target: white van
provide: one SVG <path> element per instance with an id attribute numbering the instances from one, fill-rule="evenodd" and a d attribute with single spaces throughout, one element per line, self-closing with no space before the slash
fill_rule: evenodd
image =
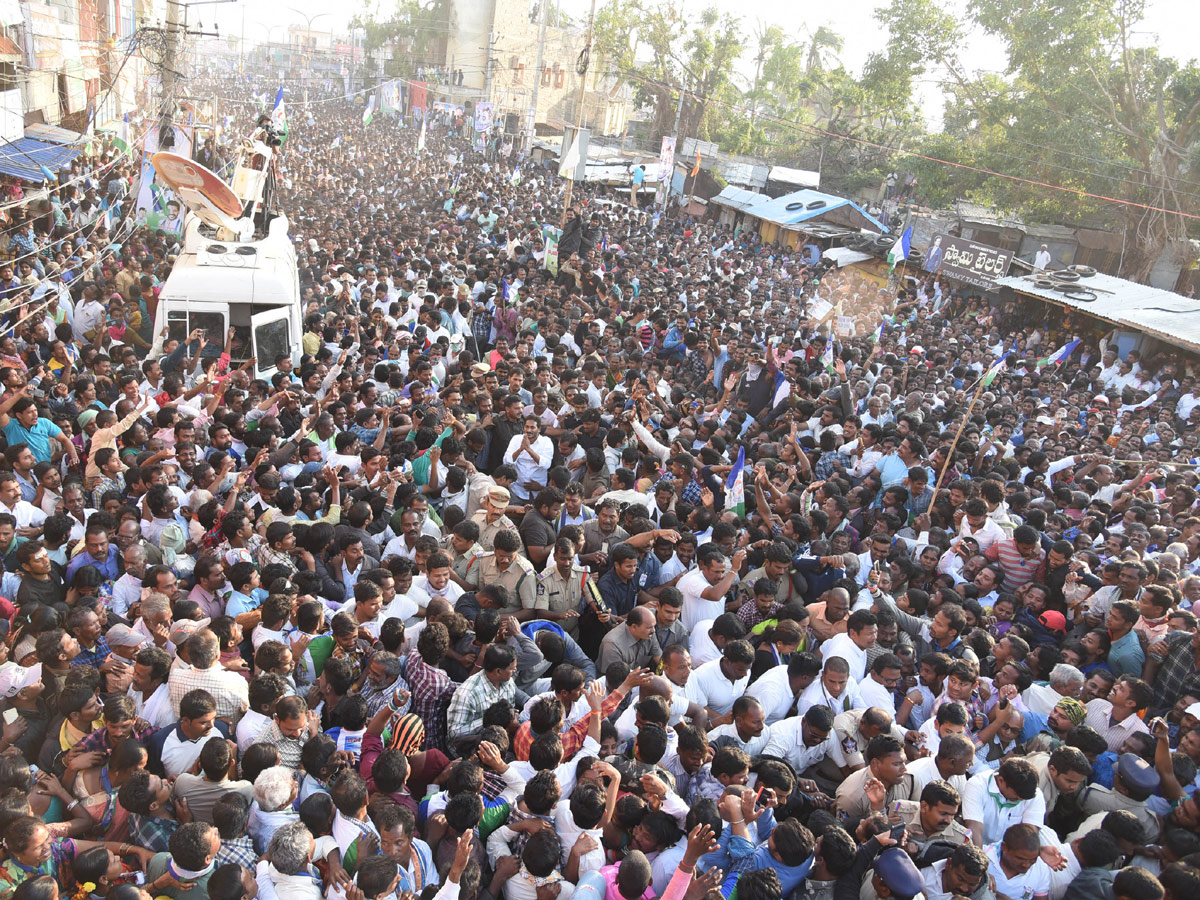
<path id="1" fill-rule="evenodd" d="M 288 235 L 289 222 L 284 215 L 276 215 L 268 224 L 268 233 L 261 240 L 244 242 L 218 240 L 212 227 L 193 214 L 188 216 L 185 228 L 183 250 L 162 288 L 154 325 L 154 352 L 159 353 L 167 340 L 185 340 L 194 328 L 206 329 L 210 340 L 205 353 L 221 353 L 229 326 L 236 330 L 232 354 L 234 366 L 252 356 L 256 358 L 254 377 L 268 379 L 277 371 L 276 360 L 286 354 L 298 363 L 301 353 L 302 322 L 296 254 Z"/>

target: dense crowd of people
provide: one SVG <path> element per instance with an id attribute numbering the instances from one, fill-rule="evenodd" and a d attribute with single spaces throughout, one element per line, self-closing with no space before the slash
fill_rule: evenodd
<path id="1" fill-rule="evenodd" d="M 254 900 L 571 900 L 784 900 L 1085 900 L 1183 900 L 1200 890 L 1200 525 L 1195 468 L 1200 399 L 1195 360 L 1159 342 L 1129 343 L 1052 308 L 962 289 L 933 274 L 889 284 L 817 265 L 755 234 L 578 187 L 555 249 L 545 239 L 562 215 L 562 184 L 553 168 L 486 155 L 446 129 L 362 123 L 361 103 L 314 94 L 280 152 L 281 201 L 297 247 L 304 320 L 302 356 L 253 361 L 241 334 L 154 334 L 157 297 L 179 249 L 175 237 L 86 219 L 100 197 L 127 197 L 131 172 L 107 156 L 55 193 L 52 210 L 15 223 L 0 274 L 8 327 L 0 341 L 0 554 L 0 900 Z M 244 79 L 213 78 L 217 94 L 251 96 Z"/>

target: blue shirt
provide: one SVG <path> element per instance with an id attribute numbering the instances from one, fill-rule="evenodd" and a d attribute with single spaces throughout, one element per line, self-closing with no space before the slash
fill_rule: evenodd
<path id="1" fill-rule="evenodd" d="M 233 591 L 227 599 L 225 614 L 231 617 L 235 617 L 241 614 L 252 611 L 258 608 L 260 604 L 252 597 L 237 591 Z"/>
<path id="2" fill-rule="evenodd" d="M 1130 675 L 1136 677 L 1141 677 L 1145 656 L 1136 632 L 1131 630 L 1128 634 L 1113 642 L 1107 656 L 1108 665 L 1114 676 Z"/>
<path id="3" fill-rule="evenodd" d="M 75 573 L 80 569 L 86 566 L 94 566 L 99 570 L 105 581 L 111 582 L 120 577 L 118 565 L 119 553 L 115 544 L 109 544 L 107 559 L 103 562 L 97 562 L 88 552 L 82 552 L 72 558 L 67 565 L 65 583 L 69 586 Z"/>
<path id="4" fill-rule="evenodd" d="M 10 446 L 22 442 L 28 444 L 37 462 L 50 462 L 52 458 L 52 441 L 62 434 L 61 429 L 48 419 L 39 418 L 31 429 L 24 427 L 13 414 L 3 431 Z"/>

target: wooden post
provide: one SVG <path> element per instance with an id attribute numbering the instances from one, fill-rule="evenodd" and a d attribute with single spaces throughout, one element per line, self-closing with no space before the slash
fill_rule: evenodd
<path id="1" fill-rule="evenodd" d="M 953 460 L 953 455 L 970 416 L 983 391 L 983 381 L 982 378 L 954 437 L 945 462 L 938 476 L 934 491 L 934 501 Z"/>

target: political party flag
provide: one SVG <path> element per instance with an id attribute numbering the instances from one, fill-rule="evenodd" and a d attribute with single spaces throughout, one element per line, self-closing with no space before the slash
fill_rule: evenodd
<path id="1" fill-rule="evenodd" d="M 560 164 L 558 173 L 560 177 L 564 177 L 570 179 L 574 179 L 574 173 L 580 161 L 580 154 L 578 136 L 576 135 L 563 158 Z"/>
<path id="2" fill-rule="evenodd" d="M 1075 339 L 1060 348 L 1053 353 L 1037 362 L 1036 367 L 1039 370 L 1047 366 L 1060 364 L 1069 357 L 1080 343 L 1080 339 Z"/>
<path id="3" fill-rule="evenodd" d="M 131 155 L 131 148 L 128 142 L 124 138 L 117 136 L 112 139 L 112 143 L 113 147 L 123 154 L 127 155 Z"/>
<path id="4" fill-rule="evenodd" d="M 341 146 L 342 140 L 342 135 L 338 134 L 335 138 L 330 144 L 329 149 L 335 149 Z"/>
<path id="5" fill-rule="evenodd" d="M 418 137 L 417 148 L 418 151 L 424 151 L 426 146 L 426 130 L 427 118 L 422 119 L 421 129 Z"/>
<path id="6" fill-rule="evenodd" d="M 701 164 L 701 156 L 699 150 L 697 150 L 696 155 L 695 163 L 691 172 L 691 176 L 694 178 L 700 170 Z"/>
<path id="7" fill-rule="evenodd" d="M 362 124 L 365 126 L 369 125 L 373 118 L 374 112 L 375 98 L 373 93 L 368 99 L 367 105 L 364 111 L 362 119 Z"/>
<path id="8" fill-rule="evenodd" d="M 821 360 L 823 367 L 831 374 L 835 373 L 834 358 L 834 342 L 831 336 L 827 341 Z"/>
<path id="9" fill-rule="evenodd" d="M 911 249 L 912 227 L 910 226 L 903 232 L 892 247 L 888 254 L 889 272 L 893 269 L 897 263 L 906 259 Z"/>
<path id="10" fill-rule="evenodd" d="M 1005 368 L 1008 355 L 1012 351 L 1008 351 L 983 375 L 982 387 L 988 387 Z"/>
<path id="11" fill-rule="evenodd" d="M 745 497 L 743 473 L 745 462 L 745 448 L 740 446 L 737 460 L 729 475 L 726 485 L 725 509 L 734 511 L 737 516 L 741 517 L 745 516 Z"/>
<path id="12" fill-rule="evenodd" d="M 273 126 L 279 131 L 282 139 L 286 139 L 288 132 L 288 127 L 285 104 L 283 97 L 284 90 L 281 85 L 277 91 L 274 101 L 271 116 Z"/>
<path id="13" fill-rule="evenodd" d="M 872 336 L 872 343 L 877 344 L 881 341 L 884 329 L 884 322 L 881 321 Z"/>

